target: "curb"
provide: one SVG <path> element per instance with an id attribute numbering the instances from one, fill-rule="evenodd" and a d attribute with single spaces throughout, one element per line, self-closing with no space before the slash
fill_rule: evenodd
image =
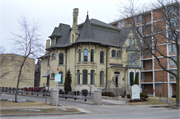
<path id="1" fill-rule="evenodd" d="M 55 115 L 53 116 L 58 115 L 70 115 L 83 114 L 88 114 L 85 112 L 76 112 L 72 113 L 41 113 L 37 114 L 39 113 L 25 114 L 4 114 L 0 115 L 0 117 L 7 117 L 20 116 L 44 116 L 53 115 L 51 116 Z"/>

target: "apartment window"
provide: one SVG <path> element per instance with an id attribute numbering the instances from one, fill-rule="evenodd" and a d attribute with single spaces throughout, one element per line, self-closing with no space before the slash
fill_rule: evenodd
<path id="1" fill-rule="evenodd" d="M 95 79 L 94 81 L 95 75 L 95 71 L 93 70 L 91 70 L 91 85 L 94 85 L 94 83 Z"/>
<path id="2" fill-rule="evenodd" d="M 145 80 L 145 73 L 142 72 L 141 75 L 141 80 Z"/>
<path id="3" fill-rule="evenodd" d="M 169 53 L 173 52 L 177 52 L 176 47 L 176 45 L 172 43 L 168 45 L 169 49 Z"/>
<path id="4" fill-rule="evenodd" d="M 48 63 L 47 61 L 48 66 L 50 66 L 50 59 L 48 59 Z"/>
<path id="5" fill-rule="evenodd" d="M 104 71 L 100 71 L 100 85 L 104 85 Z"/>
<path id="6" fill-rule="evenodd" d="M 83 84 L 86 85 L 87 83 L 87 75 L 88 71 L 87 70 L 83 70 Z"/>
<path id="7" fill-rule="evenodd" d="M 142 23 L 142 15 L 141 15 L 134 17 L 134 20 L 135 24 Z"/>
<path id="8" fill-rule="evenodd" d="M 141 61 L 141 67 L 144 68 L 145 68 L 145 61 Z"/>
<path id="9" fill-rule="evenodd" d="M 77 70 L 77 84 L 80 84 L 80 70 Z"/>
<path id="10" fill-rule="evenodd" d="M 59 64 L 63 64 L 64 55 L 65 54 L 61 53 L 59 55 Z"/>
<path id="11" fill-rule="evenodd" d="M 95 50 L 91 49 L 91 62 L 94 62 L 94 51 Z"/>
<path id="12" fill-rule="evenodd" d="M 55 78 L 55 74 L 53 72 L 51 75 L 52 80 L 53 79 Z"/>
<path id="13" fill-rule="evenodd" d="M 86 48 L 84 51 L 84 62 L 87 62 L 88 58 L 88 50 Z"/>
<path id="14" fill-rule="evenodd" d="M 171 28 L 178 28 L 179 26 L 179 19 L 176 17 L 172 17 L 171 19 L 170 17 L 170 22 Z"/>
<path id="15" fill-rule="evenodd" d="M 132 86 L 134 82 L 134 73 L 132 72 L 130 72 L 130 86 Z"/>
<path id="16" fill-rule="evenodd" d="M 137 34 L 139 34 L 139 33 L 142 34 L 143 33 L 142 26 L 137 27 L 137 29 L 138 31 Z M 138 33 L 138 32 L 140 32 Z"/>
<path id="17" fill-rule="evenodd" d="M 169 65 L 172 66 L 176 66 L 175 62 L 173 60 L 169 59 Z M 172 56 L 172 58 L 176 61 L 177 60 L 177 56 Z"/>
<path id="18" fill-rule="evenodd" d="M 61 73 L 61 81 L 57 84 L 63 84 L 63 72 L 59 72 L 60 75 Z"/>
<path id="19" fill-rule="evenodd" d="M 177 78 L 173 75 L 169 73 L 169 78 L 171 79 L 175 79 Z M 171 72 L 173 72 L 173 73 L 177 74 L 177 71 L 175 70 Z"/>
<path id="20" fill-rule="evenodd" d="M 104 63 L 104 51 L 100 51 L 100 63 Z"/>
<path id="21" fill-rule="evenodd" d="M 116 51 L 114 50 L 112 50 L 112 57 L 116 57 Z"/>
<path id="22" fill-rule="evenodd" d="M 79 62 L 81 62 L 81 49 L 79 49 Z"/>
<path id="23" fill-rule="evenodd" d="M 117 51 L 117 57 L 120 58 L 121 58 L 121 51 Z"/>
<path id="24" fill-rule="evenodd" d="M 54 54 L 52 54 L 52 59 L 55 59 L 56 57 L 56 55 Z"/>
<path id="25" fill-rule="evenodd" d="M 118 22 L 118 28 L 124 28 L 125 26 L 125 21 L 122 21 Z"/>

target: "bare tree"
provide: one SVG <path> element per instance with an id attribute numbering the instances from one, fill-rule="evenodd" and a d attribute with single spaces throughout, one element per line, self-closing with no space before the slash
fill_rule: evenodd
<path id="1" fill-rule="evenodd" d="M 20 60 L 19 64 L 16 65 L 19 65 L 19 69 L 16 70 L 19 70 L 18 75 L 16 90 L 15 97 L 15 101 L 17 101 L 17 96 L 19 85 L 20 79 L 23 77 L 22 72 L 23 68 L 25 65 L 28 57 L 35 58 L 36 58 L 42 54 L 43 48 L 40 35 L 38 30 L 39 26 L 37 22 L 32 21 L 28 21 L 24 15 L 19 21 L 20 29 L 21 32 L 17 33 L 10 33 L 12 34 L 12 38 L 11 39 L 14 43 L 14 51 L 15 51 L 22 56 L 23 56 L 22 60 Z"/>
<path id="2" fill-rule="evenodd" d="M 123 18 L 127 20 L 126 25 L 130 25 L 135 28 L 137 32 L 143 46 L 143 49 L 145 53 L 146 54 L 150 53 L 157 61 L 159 66 L 165 71 L 175 76 L 176 78 L 176 105 L 180 105 L 179 91 L 180 87 L 179 89 L 180 83 L 179 85 L 180 73 L 180 63 L 179 56 L 180 52 L 179 27 L 179 5 L 180 1 L 178 0 L 161 0 L 153 1 L 153 3 L 149 3 L 144 5 L 138 5 L 136 1 L 137 0 L 128 0 L 128 4 L 127 2 L 121 2 L 120 9 L 121 18 Z M 166 44 L 173 45 L 173 47 L 176 51 L 176 56 L 174 57 L 171 56 L 162 49 L 159 44 Z M 161 59 L 162 57 L 167 59 L 169 61 L 173 62 L 176 67 L 177 67 L 177 71 L 176 73 L 169 68 L 168 69 L 167 65 L 163 65 L 163 61 Z M 152 24 L 151 23 L 150 25 L 151 17 L 148 11 L 149 10 L 154 10 L 153 15 L 153 21 L 157 21 Z M 140 17 L 138 18 L 139 15 L 141 15 L 141 19 Z M 140 26 L 142 26 L 141 28 L 140 30 Z"/>

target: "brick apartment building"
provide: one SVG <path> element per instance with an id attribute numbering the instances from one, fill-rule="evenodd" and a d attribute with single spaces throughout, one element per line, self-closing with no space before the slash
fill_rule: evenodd
<path id="1" fill-rule="evenodd" d="M 147 92 L 148 95 L 152 96 L 156 96 L 163 95 L 163 91 L 164 92 L 164 96 L 169 97 L 173 97 L 171 96 L 176 95 L 176 80 L 174 76 L 162 70 L 162 69 L 158 64 L 156 58 L 151 55 L 152 54 L 144 53 L 147 55 L 142 55 L 141 60 L 142 71 L 141 72 L 141 82 L 142 90 L 146 92 Z M 110 23 L 110 24 L 119 28 L 124 28 L 132 25 L 128 22 L 133 19 L 133 20 L 135 24 L 138 28 L 141 33 L 148 36 L 148 34 L 145 29 L 148 29 L 152 31 L 159 39 L 158 43 L 158 47 L 164 54 L 168 56 L 177 57 L 176 49 L 174 47 L 176 46 L 173 44 L 167 43 L 167 42 L 166 38 L 162 38 L 157 32 L 158 32 L 156 28 L 160 26 L 163 30 L 164 28 L 163 33 L 168 37 L 172 37 L 172 36 L 168 30 L 168 26 L 164 18 L 162 18 L 162 14 L 158 11 L 162 10 L 162 8 L 157 8 L 159 9 L 154 9 L 146 12 L 142 14 L 138 14 L 132 17 L 127 18 L 118 20 Z M 158 54 L 158 58 L 162 61 L 162 64 L 166 66 L 167 69 L 175 71 L 178 69 L 174 63 Z M 172 6 L 167 6 L 168 10 L 172 10 L 171 9 Z M 152 36 L 146 38 L 153 40 Z M 142 24 L 141 21 L 146 21 Z M 145 51 L 146 53 L 146 48 Z"/>

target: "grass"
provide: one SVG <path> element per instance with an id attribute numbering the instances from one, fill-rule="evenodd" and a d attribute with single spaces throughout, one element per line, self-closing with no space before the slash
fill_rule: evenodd
<path id="1" fill-rule="evenodd" d="M 168 99 L 169 100 L 174 103 L 176 103 L 176 98 L 168 98 Z M 166 99 L 167 99 L 167 98 L 168 97 L 162 97 L 160 98 Z M 158 98 L 159 100 L 159 97 L 150 97 L 153 98 Z"/>
<path id="2" fill-rule="evenodd" d="M 147 97 L 147 101 L 141 102 L 129 102 L 129 105 L 155 105 L 164 104 L 168 104 L 166 103 L 165 103 L 160 100 L 153 98 L 149 97 L 148 99 Z"/>
<path id="3" fill-rule="evenodd" d="M 13 107 L 20 106 L 18 107 L 29 106 L 48 106 L 50 105 L 43 102 L 31 101 L 19 103 L 17 102 L 13 102 L 1 100 L 1 107 L 4 107 L 2 106 L 7 107 L 7 106 L 9 107 Z"/>
<path id="4" fill-rule="evenodd" d="M 42 110 L 40 111 L 31 111 L 25 110 L 25 111 L 22 109 L 1 109 L 1 114 L 27 114 L 42 113 L 63 113 L 76 112 L 80 112 L 80 111 L 74 108 L 66 108 L 66 110 L 61 110 L 58 108 L 56 112 L 56 108 L 37 108 L 34 110 Z"/>

